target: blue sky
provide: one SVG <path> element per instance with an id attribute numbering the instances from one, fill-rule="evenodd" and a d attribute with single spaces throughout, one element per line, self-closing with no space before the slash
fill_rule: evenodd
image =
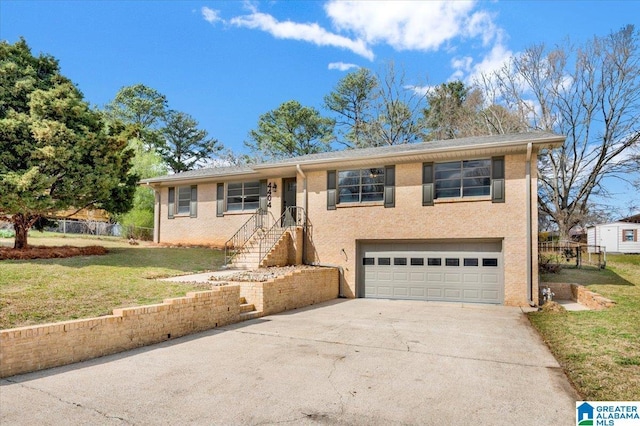
<path id="1" fill-rule="evenodd" d="M 629 23 L 640 25 L 640 1 L 505 1 L 403 2 L 272 1 L 256 2 L 230 1 L 0 1 L 0 38 L 13 43 L 22 35 L 35 53 L 49 53 L 58 59 L 63 73 L 77 84 L 91 104 L 101 106 L 110 101 L 121 87 L 138 83 L 152 87 L 167 96 L 170 107 L 191 114 L 208 133 L 236 152 L 241 152 L 249 131 L 256 127 L 259 116 L 292 99 L 328 114 L 322 107 L 322 99 L 352 67 L 366 67 L 380 72 L 390 59 L 405 71 L 407 82 L 416 85 L 435 85 L 457 78 L 467 81 L 476 73 L 496 67 L 509 56 L 537 43 L 554 44 L 568 37 L 578 42 L 614 31 Z"/>

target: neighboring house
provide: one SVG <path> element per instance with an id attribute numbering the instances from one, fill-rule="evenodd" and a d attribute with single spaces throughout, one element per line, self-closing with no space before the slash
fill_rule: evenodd
<path id="1" fill-rule="evenodd" d="M 640 253 L 640 214 L 622 219 L 615 222 L 595 225 L 587 228 L 587 244 L 590 246 L 602 246 L 607 253 Z"/>
<path id="2" fill-rule="evenodd" d="M 460 139 L 322 153 L 255 165 L 202 169 L 144 180 L 156 193 L 154 242 L 166 243 L 207 244 L 223 246 L 245 223 L 261 222 L 254 213 L 261 206 L 277 219 L 290 205 L 307 214 L 302 256 L 305 263 L 325 264 L 340 267 L 343 275 L 341 294 L 346 297 L 363 297 L 524 305 L 538 302 L 537 245 L 537 155 L 541 150 L 561 147 L 564 137 L 548 133 L 525 133 Z M 265 238 L 261 230 L 256 238 Z"/>

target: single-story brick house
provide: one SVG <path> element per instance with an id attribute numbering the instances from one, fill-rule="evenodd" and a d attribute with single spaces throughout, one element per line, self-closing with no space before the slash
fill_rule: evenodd
<path id="1" fill-rule="evenodd" d="M 587 244 L 590 246 L 599 246 L 604 249 L 608 253 L 625 253 L 640 254 L 640 214 L 609 223 L 600 224 L 593 226 L 587 227 Z"/>
<path id="2" fill-rule="evenodd" d="M 539 151 L 561 147 L 565 138 L 552 133 L 534 133 L 478 137 L 322 153 L 253 165 L 207 168 L 143 180 L 156 192 L 154 242 L 239 246 L 249 239 L 260 245 L 271 234 L 262 229 L 264 215 L 277 218 L 286 211 L 294 214 L 293 225 L 303 225 L 292 236 L 303 234 L 302 243 L 294 244 L 303 263 L 337 266 L 342 270 L 341 296 L 524 305 L 538 302 L 537 249 L 537 157 Z M 240 241 L 237 236 L 248 232 L 254 236 Z M 287 219 L 276 219 L 273 223 L 283 225 Z"/>

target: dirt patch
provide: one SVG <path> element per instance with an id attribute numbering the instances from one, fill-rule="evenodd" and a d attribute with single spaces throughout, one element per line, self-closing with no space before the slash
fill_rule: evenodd
<path id="1" fill-rule="evenodd" d="M 544 304 L 541 308 L 542 312 L 557 313 L 565 313 L 567 312 L 565 308 L 561 305 L 558 303 L 553 301 L 549 301 Z"/>
<path id="2" fill-rule="evenodd" d="M 78 256 L 101 255 L 107 254 L 107 249 L 101 246 L 74 247 L 70 246 L 31 246 L 26 249 L 17 249 L 0 247 L 0 260 L 21 260 L 40 259 L 63 258 Z"/>
<path id="3" fill-rule="evenodd" d="M 318 267 L 303 265 L 298 265 L 294 266 L 274 267 L 260 268 L 255 270 L 239 271 L 231 275 L 217 276 L 213 276 L 209 279 L 213 281 L 251 282 L 264 282 L 293 272 L 297 270 L 308 269 L 317 269 Z"/>

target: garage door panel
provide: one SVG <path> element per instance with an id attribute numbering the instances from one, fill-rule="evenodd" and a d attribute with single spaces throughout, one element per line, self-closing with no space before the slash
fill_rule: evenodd
<path id="1" fill-rule="evenodd" d="M 393 287 L 389 286 L 378 286 L 377 289 L 376 295 L 379 296 L 389 296 L 393 295 Z"/>
<path id="2" fill-rule="evenodd" d="M 413 297 L 422 298 L 426 297 L 426 288 L 424 287 L 410 287 L 410 295 Z"/>
<path id="3" fill-rule="evenodd" d="M 444 291 L 444 297 L 447 299 L 452 299 L 456 301 L 460 300 L 461 298 L 462 293 L 460 289 L 452 288 L 445 288 Z"/>
<path id="4" fill-rule="evenodd" d="M 385 282 L 383 281 L 389 282 L 393 281 L 393 277 L 391 272 L 390 271 L 388 272 L 378 272 L 376 277 L 377 281 L 380 281 Z"/>
<path id="5" fill-rule="evenodd" d="M 497 290 L 486 290 L 486 289 L 482 291 L 482 296 L 480 297 L 484 300 L 496 300 L 499 296 L 499 291 Z"/>
<path id="6" fill-rule="evenodd" d="M 498 274 L 494 273 L 484 273 L 482 274 L 481 275 L 481 282 L 485 284 L 498 284 L 499 282 L 499 278 Z"/>
<path id="7" fill-rule="evenodd" d="M 404 286 L 394 286 L 393 288 L 393 292 L 394 296 L 408 296 L 409 294 L 408 288 Z"/>
<path id="8" fill-rule="evenodd" d="M 384 298 L 496 303 L 502 303 L 504 291 L 501 242 L 421 242 L 419 243 L 386 243 L 364 244 L 361 251 L 366 260 L 362 259 L 360 263 L 362 270 L 361 276 L 364 280 L 364 296 Z"/>
<path id="9" fill-rule="evenodd" d="M 481 279 L 478 275 L 479 274 L 464 273 L 463 276 L 463 281 L 465 284 L 470 283 L 479 283 Z"/>
<path id="10" fill-rule="evenodd" d="M 481 291 L 478 289 L 464 289 L 463 292 L 463 298 L 466 300 L 477 300 L 481 299 Z"/>
<path id="11" fill-rule="evenodd" d="M 393 272 L 393 280 L 396 282 L 407 282 L 408 280 L 408 273 L 404 272 Z"/>
<path id="12" fill-rule="evenodd" d="M 411 282 L 417 282 L 421 283 L 425 281 L 426 277 L 424 272 L 411 272 L 409 276 Z"/>
<path id="13" fill-rule="evenodd" d="M 445 282 L 450 283 L 460 283 L 461 281 L 461 274 L 459 273 L 453 273 L 449 272 L 445 274 Z"/>

